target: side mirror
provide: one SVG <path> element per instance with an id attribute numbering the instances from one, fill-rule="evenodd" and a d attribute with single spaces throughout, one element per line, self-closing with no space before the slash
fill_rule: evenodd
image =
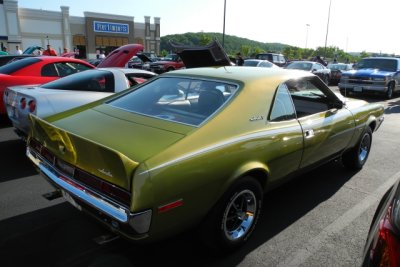
<path id="1" fill-rule="evenodd" d="M 330 107 L 336 109 L 342 109 L 344 105 L 344 103 L 340 100 L 337 100 L 333 101 L 331 104 L 330 102 Z"/>

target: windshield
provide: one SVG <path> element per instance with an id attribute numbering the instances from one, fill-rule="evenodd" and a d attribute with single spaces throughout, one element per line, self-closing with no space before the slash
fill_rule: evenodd
<path id="1" fill-rule="evenodd" d="M 108 71 L 102 70 L 86 70 L 88 71 L 81 72 L 67 76 L 57 80 L 47 83 L 41 86 L 41 88 L 52 89 L 68 90 L 81 91 L 106 92 L 114 92 L 114 77 L 112 73 Z"/>
<path id="2" fill-rule="evenodd" d="M 312 64 L 313 63 L 301 62 L 293 62 L 289 64 L 286 68 L 288 69 L 292 69 L 307 70 L 307 71 L 311 70 Z"/>
<path id="3" fill-rule="evenodd" d="M 117 99 L 110 101 L 108 104 L 128 111 L 161 119 L 195 126 L 199 125 L 213 114 L 225 104 L 236 92 L 239 86 L 225 82 L 182 78 L 160 77 Z"/>
<path id="4" fill-rule="evenodd" d="M 334 70 L 347 70 L 348 68 L 348 66 L 343 64 L 329 64 L 328 67 L 329 69 Z"/>
<path id="5" fill-rule="evenodd" d="M 33 64 L 42 61 L 38 58 L 34 57 L 30 58 L 26 58 L 16 61 L 12 62 L 0 67 L 0 73 L 3 74 L 7 74 L 9 75 L 21 69 Z"/>
<path id="6" fill-rule="evenodd" d="M 259 62 L 260 61 L 250 60 L 245 60 L 243 65 L 246 66 L 257 66 Z"/>
<path id="7" fill-rule="evenodd" d="M 356 68 L 359 69 L 376 69 L 384 71 L 389 71 L 396 72 L 398 68 L 397 64 L 398 61 L 394 59 L 371 58 L 370 58 L 366 58 L 368 59 L 363 59 L 357 63 Z"/>

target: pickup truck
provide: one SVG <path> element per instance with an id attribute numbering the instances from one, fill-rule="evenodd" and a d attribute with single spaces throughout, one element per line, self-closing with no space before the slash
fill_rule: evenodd
<path id="1" fill-rule="evenodd" d="M 363 59 L 357 63 L 354 70 L 343 72 L 338 86 L 342 95 L 346 96 L 349 93 L 376 93 L 383 94 L 387 99 L 391 99 L 395 93 L 400 91 L 400 58 L 390 57 L 369 57 Z"/>
<path id="2" fill-rule="evenodd" d="M 169 54 L 164 58 L 159 61 L 154 62 L 150 63 L 149 70 L 156 73 L 160 74 L 166 72 L 179 69 L 186 67 L 180 57 L 176 54 Z"/>

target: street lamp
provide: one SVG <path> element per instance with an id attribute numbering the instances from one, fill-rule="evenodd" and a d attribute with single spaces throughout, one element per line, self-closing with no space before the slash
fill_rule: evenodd
<path id="1" fill-rule="evenodd" d="M 330 0 L 328 12 L 328 16 L 327 25 L 326 36 L 325 43 L 324 56 L 326 59 L 327 47 L 327 42 L 328 34 L 329 26 L 330 16 L 331 4 L 331 0 Z"/>
<path id="2" fill-rule="evenodd" d="M 226 0 L 224 0 L 224 9 L 223 24 L 223 28 L 222 43 L 222 47 L 224 48 L 225 31 L 225 24 L 226 8 Z"/>
<path id="3" fill-rule="evenodd" d="M 310 24 L 306 24 L 306 36 L 305 49 L 307 49 L 308 38 L 309 28 Z"/>

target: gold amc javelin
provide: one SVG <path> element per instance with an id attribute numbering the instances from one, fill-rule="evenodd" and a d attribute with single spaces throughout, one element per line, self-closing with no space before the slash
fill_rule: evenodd
<path id="1" fill-rule="evenodd" d="M 48 181 L 61 191 L 64 197 L 76 207 L 93 215 L 115 232 L 131 240 L 155 241 L 196 226 L 202 239 L 217 249 L 230 250 L 242 245 L 252 233 L 259 217 L 263 201 L 263 193 L 290 177 L 334 159 L 341 158 L 344 166 L 353 169 L 361 169 L 367 160 L 371 147 L 372 133 L 378 129 L 383 119 L 384 107 L 379 104 L 369 104 L 363 100 L 346 99 L 336 95 L 315 75 L 300 71 L 230 66 L 179 70 L 161 75 L 137 87 L 96 102 L 42 119 L 32 116 L 32 131 L 28 141 L 27 154 Z"/>

